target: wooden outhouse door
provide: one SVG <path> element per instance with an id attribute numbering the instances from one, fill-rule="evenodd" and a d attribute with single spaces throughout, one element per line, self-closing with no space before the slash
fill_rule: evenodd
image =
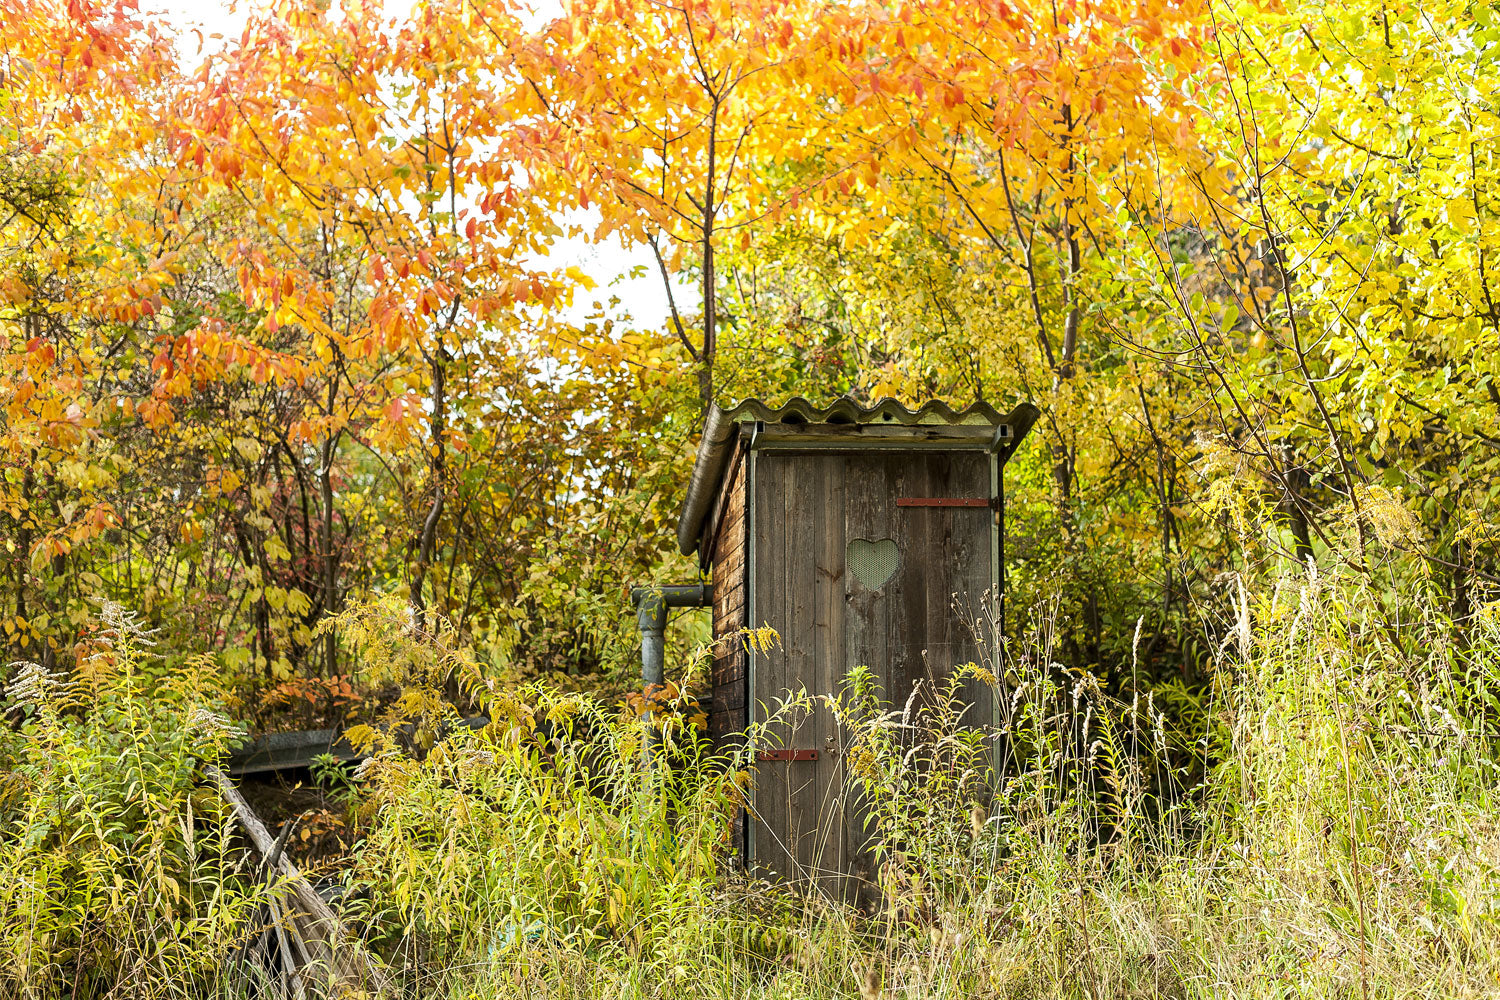
<path id="1" fill-rule="evenodd" d="M 869 666 L 890 701 L 902 707 L 919 679 L 941 684 L 951 669 L 976 658 L 975 642 L 965 619 L 977 616 L 993 587 L 994 514 L 987 503 L 991 495 L 991 457 L 983 452 L 875 451 L 856 454 L 766 451 L 757 455 L 753 483 L 753 625 L 770 624 L 781 636 L 781 648 L 755 657 L 751 675 L 752 719 L 769 719 L 789 690 L 816 696 L 837 694 L 852 666 Z M 794 723 L 773 727 L 780 744 L 759 753 L 748 844 L 754 865 L 791 880 L 817 879 L 829 893 L 846 898 L 867 895 L 875 876 L 859 795 L 846 784 L 844 750 L 848 737 L 823 701 Z M 992 721 L 987 689 L 971 684 L 971 719 L 982 724 Z"/>

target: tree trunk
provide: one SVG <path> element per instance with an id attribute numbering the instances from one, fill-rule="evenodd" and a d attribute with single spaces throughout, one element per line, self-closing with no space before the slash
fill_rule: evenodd
<path id="1" fill-rule="evenodd" d="M 706 413 L 714 401 L 713 366 L 716 347 L 716 314 L 714 288 L 714 251 L 711 234 L 712 219 L 705 221 L 704 232 L 703 279 L 704 316 L 703 345 L 700 355 L 698 373 L 699 394 Z"/>
<path id="2" fill-rule="evenodd" d="M 702 220 L 701 237 L 703 248 L 702 294 L 704 311 L 702 348 L 699 357 L 698 377 L 700 397 L 706 414 L 714 401 L 713 368 L 716 351 L 716 289 L 714 237 L 717 206 L 715 201 L 717 161 L 716 157 L 719 99 L 715 96 L 710 116 L 707 172 L 702 205 Z"/>
<path id="3" fill-rule="evenodd" d="M 423 590 L 433 555 L 437 530 L 444 510 L 446 462 L 446 365 L 450 358 L 441 341 L 435 352 L 428 357 L 433 382 L 429 469 L 432 500 L 415 541 L 416 561 L 410 582 L 409 598 L 420 622 L 425 616 L 427 608 Z"/>
<path id="4" fill-rule="evenodd" d="M 325 616 L 336 613 L 338 608 L 337 577 L 338 561 L 333 542 L 333 492 L 331 480 L 331 468 L 336 452 L 336 443 L 333 438 L 324 442 L 322 453 L 322 468 L 319 476 L 322 507 L 324 515 L 320 527 L 320 542 L 323 558 L 323 584 Z M 325 677 L 337 674 L 337 638 L 331 628 L 324 637 Z"/>

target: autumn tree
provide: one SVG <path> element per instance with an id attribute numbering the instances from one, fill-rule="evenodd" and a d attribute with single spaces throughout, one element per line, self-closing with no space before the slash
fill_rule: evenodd
<path id="1" fill-rule="evenodd" d="M 529 46 L 525 69 L 535 99 L 523 108 L 546 122 L 546 162 L 537 157 L 539 170 L 565 177 L 588 221 L 579 224 L 593 240 L 614 239 L 650 249 L 669 298 L 671 329 L 696 366 L 700 401 L 712 403 L 720 336 L 719 291 L 723 278 L 718 261 L 727 240 L 748 241 L 750 229 L 797 192 L 764 168 L 799 158 L 810 145 L 808 106 L 815 98 L 822 40 L 817 29 L 829 5 L 819 3 L 726 3 L 709 0 L 571 0 Z M 702 314 L 695 331 L 685 303 L 678 303 L 673 276 L 685 272 L 696 276 Z"/>
<path id="2" fill-rule="evenodd" d="M 1171 360 L 1154 355 L 1137 294 L 1119 280 L 1137 254 L 1135 227 L 1173 225 L 1194 214 L 1208 190 L 1222 190 L 1222 168 L 1203 152 L 1194 97 L 1223 74 L 1206 54 L 1213 35 L 1202 8 L 1194 5 L 1062 4 L 1042 8 L 997 4 L 919 3 L 846 7 L 822 21 L 826 49 L 837 54 L 820 79 L 825 96 L 808 120 L 824 137 L 825 179 L 752 248 L 735 256 L 735 305 L 748 316 L 746 360 L 770 354 L 789 325 L 828 348 L 804 353 L 855 392 L 917 400 L 933 395 L 1034 400 L 1043 406 L 1051 497 L 1016 518 L 1017 529 L 1041 539 L 1031 559 L 1038 571 L 1014 577 L 1079 593 L 1087 632 L 1097 638 L 1102 628 L 1097 595 L 1112 587 L 1119 546 L 1152 540 L 1162 543 L 1153 583 L 1163 609 L 1180 608 L 1186 582 L 1176 564 L 1186 556 L 1178 526 L 1194 441 L 1178 414 L 1191 406 Z M 1149 218 L 1132 214 L 1130 199 L 1145 189 L 1156 195 Z"/>
<path id="3" fill-rule="evenodd" d="M 85 556 L 105 545 L 121 524 L 112 489 L 131 463 L 109 446 L 109 432 L 133 416 L 132 366 L 159 333 L 158 290 L 170 280 L 171 251 L 183 236 L 158 228 L 148 206 L 159 185 L 170 185 L 152 151 L 159 134 L 140 98 L 166 87 L 171 73 L 170 42 L 134 17 L 133 3 L 111 2 L 69 4 L 8 2 L 0 6 L 0 352 L 5 358 L 0 370 L 0 449 L 5 471 L 0 488 L 8 598 L 2 617 L 6 642 L 20 655 L 52 665 L 103 582 Z"/>
<path id="4" fill-rule="evenodd" d="M 1461 618 L 1494 569 L 1495 433 L 1493 17 L 1477 8 L 1115 2 L 1080 4 L 576 0 L 544 20 L 512 4 L 433 0 L 389 17 L 373 5 L 283 1 L 251 9 L 243 32 L 181 66 L 169 32 L 125 3 L 11 3 L 4 8 L 0 194 L 0 452 L 5 636 L 16 658 L 63 662 L 93 599 L 121 597 L 264 688 L 348 666 L 337 634 L 317 627 L 355 597 L 398 590 L 415 615 L 444 615 L 503 661 L 586 671 L 623 650 L 615 586 L 682 568 L 664 559 L 675 497 L 705 405 L 732 394 L 1035 400 L 1045 447 L 1008 466 L 1015 593 L 1067 593 L 1075 663 L 1107 661 L 1149 607 L 1144 651 L 1187 665 L 1191 607 L 1227 571 L 1309 559 L 1442 583 Z M 548 259 L 563 234 L 641 248 L 671 297 L 662 329 L 643 329 L 609 300 L 564 314 L 591 282 Z"/>
<path id="5" fill-rule="evenodd" d="M 1177 311 L 1187 323 L 1206 324 L 1239 350 L 1219 353 L 1250 407 L 1253 433 L 1288 450 L 1304 481 L 1298 519 L 1311 527 L 1298 542 L 1299 555 L 1339 554 L 1342 528 L 1353 538 L 1352 562 L 1370 571 L 1400 552 L 1418 555 L 1447 585 L 1455 618 L 1468 617 L 1472 584 L 1495 581 L 1494 519 L 1500 399 L 1494 387 L 1500 331 L 1495 302 L 1496 180 L 1493 84 L 1500 29 L 1492 12 L 1465 3 L 1397 9 L 1382 4 L 1309 4 L 1284 12 L 1237 5 L 1217 15 L 1213 56 L 1225 70 L 1226 88 L 1201 97 L 1205 136 L 1236 179 L 1194 221 L 1209 251 L 1195 269 L 1220 293 L 1184 299 Z"/>

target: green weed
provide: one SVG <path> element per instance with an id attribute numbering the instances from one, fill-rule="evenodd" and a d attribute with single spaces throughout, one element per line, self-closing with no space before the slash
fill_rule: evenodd
<path id="1" fill-rule="evenodd" d="M 1058 666 L 1046 607 L 1008 644 L 990 627 L 977 663 L 959 667 L 948 684 L 891 705 L 859 669 L 840 692 L 789 695 L 779 711 L 793 714 L 827 698 L 844 728 L 848 767 L 879 862 L 879 906 L 865 911 L 740 870 L 730 835 L 751 775 L 745 750 L 714 750 L 697 737 L 692 702 L 675 690 L 617 705 L 537 686 L 487 686 L 443 629 L 417 637 L 389 607 L 343 625 L 362 640 L 365 665 L 409 686 L 395 709 L 421 722 L 416 750 L 383 725 L 351 731 L 371 755 L 350 782 L 330 772 L 366 834 L 342 862 L 342 915 L 386 962 L 397 988 L 419 997 L 1066 997 L 1091 998 L 1484 997 L 1500 989 L 1500 836 L 1495 755 L 1500 623 L 1480 614 L 1463 631 L 1408 599 L 1398 623 L 1357 584 L 1313 577 L 1283 580 L 1257 594 L 1238 589 L 1210 651 L 1206 683 L 1138 682 L 1130 663 L 1109 679 Z M 227 737 L 205 663 L 144 684 L 144 656 L 116 610 L 117 625 L 71 678 L 23 671 L 7 697 L 25 722 L 7 735 L 0 878 L 11 888 L 2 913 L 4 991 L 27 996 L 205 996 L 231 989 L 217 969 L 254 897 L 216 799 L 196 787 L 198 762 Z M 457 676 L 492 719 L 483 730 L 464 728 L 436 690 Z M 993 725 L 969 725 L 964 692 L 987 684 L 998 710 Z"/>
<path id="2" fill-rule="evenodd" d="M 244 875 L 225 808 L 217 795 L 200 786 L 202 763 L 220 756 L 237 729 L 223 715 L 214 662 L 201 657 L 167 673 L 152 660 L 149 639 L 128 611 L 107 603 L 74 672 L 50 676 L 35 664 L 21 665 L 6 693 L 6 707 L 17 726 L 0 729 L 0 976 L 0 995 L 147 998 L 202 995 L 213 990 L 258 890 Z"/>

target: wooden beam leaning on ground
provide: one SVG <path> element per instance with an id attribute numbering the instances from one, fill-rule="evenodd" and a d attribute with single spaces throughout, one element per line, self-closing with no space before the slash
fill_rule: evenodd
<path id="1" fill-rule="evenodd" d="M 389 984 L 381 967 L 294 865 L 276 849 L 275 840 L 229 778 L 217 766 L 209 765 L 204 771 L 231 806 L 257 851 L 265 859 L 274 859 L 276 869 L 267 876 L 284 880 L 286 893 L 280 902 L 287 917 L 287 930 L 295 940 L 297 952 L 303 964 L 296 970 L 302 979 L 313 981 L 324 979 L 332 995 L 386 995 L 389 991 Z"/>

